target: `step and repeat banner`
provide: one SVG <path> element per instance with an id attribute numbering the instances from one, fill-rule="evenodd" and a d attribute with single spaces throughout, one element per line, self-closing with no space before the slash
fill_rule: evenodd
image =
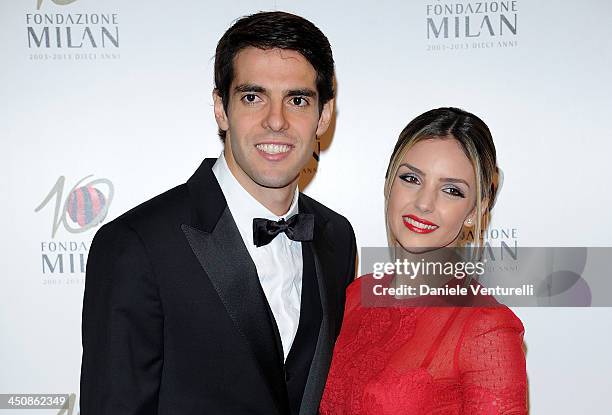
<path id="1" fill-rule="evenodd" d="M 479 115 L 492 129 L 504 178 L 487 238 L 491 245 L 556 247 L 612 247 L 611 137 L 612 89 L 609 77 L 612 54 L 611 3 L 601 0 L 446 1 L 442 0 L 386 1 L 231 1 L 5 0 L 0 3 L 0 131 L 3 180 L 0 243 L 0 394 L 19 393 L 69 394 L 71 409 L 21 410 L 17 413 L 78 414 L 81 349 L 81 309 L 88 249 L 98 227 L 154 195 L 185 181 L 205 157 L 217 157 L 222 149 L 212 109 L 212 70 L 216 41 L 236 18 L 262 10 L 284 10 L 309 18 L 327 35 L 333 48 L 337 73 L 337 109 L 330 132 L 317 140 L 317 155 L 303 172 L 301 189 L 351 220 L 360 247 L 384 245 L 383 184 L 387 162 L 398 135 L 409 120 L 428 109 L 454 105 Z M 531 414 L 609 413 L 612 384 L 612 309 L 589 307 L 513 308 L 525 325 Z"/>

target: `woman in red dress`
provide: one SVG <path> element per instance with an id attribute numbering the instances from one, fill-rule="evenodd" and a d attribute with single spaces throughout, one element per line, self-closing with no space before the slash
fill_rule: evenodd
<path id="1" fill-rule="evenodd" d="M 401 306 L 371 307 L 363 304 L 362 286 L 372 283 L 372 274 L 357 279 L 349 286 L 343 323 L 334 351 L 331 367 L 320 408 L 320 414 L 381 415 L 416 414 L 475 415 L 527 414 L 527 385 L 522 323 L 511 310 L 489 298 L 490 307 L 435 307 L 416 302 Z M 389 243 L 404 256 L 435 253 L 467 243 L 463 235 L 472 235 L 471 245 L 482 245 L 482 234 L 487 225 L 497 188 L 496 152 L 490 132 L 485 123 L 473 114 L 454 108 L 442 108 L 426 112 L 410 122 L 400 135 L 388 166 L 385 186 L 386 218 Z"/>

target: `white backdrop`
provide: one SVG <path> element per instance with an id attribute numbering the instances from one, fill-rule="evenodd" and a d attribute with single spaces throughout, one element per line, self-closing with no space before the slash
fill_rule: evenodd
<path id="1" fill-rule="evenodd" d="M 317 173 L 304 191 L 351 219 L 359 246 L 385 245 L 382 188 L 387 161 L 399 132 L 411 118 L 431 108 L 454 105 L 478 114 L 492 129 L 505 178 L 491 228 L 515 234 L 508 239 L 523 246 L 612 246 L 610 144 L 612 33 L 609 22 L 612 4 L 606 1 L 386 1 L 204 1 L 24 0 L 0 2 L 0 136 L 3 144 L 0 159 L 4 178 L 0 241 L 0 393 L 73 393 L 77 399 L 81 352 L 80 329 L 84 274 L 79 267 L 97 227 L 95 218 L 108 209 L 105 222 L 158 193 L 187 180 L 203 157 L 216 157 L 221 149 L 212 112 L 212 61 L 217 40 L 236 17 L 262 10 L 287 10 L 312 20 L 330 39 L 337 67 L 337 111 L 333 136 L 324 136 Z M 609 392 L 612 388 L 612 310 L 608 308 L 515 308 L 525 325 L 532 414 L 610 413 Z M 55 184 L 65 176 L 61 197 Z M 53 188 L 50 200 L 35 212 Z M 21 410 L 17 413 L 59 413 Z M 448 38 L 444 38 L 444 21 L 448 26 Z M 443 6 L 452 5 L 452 15 Z"/>

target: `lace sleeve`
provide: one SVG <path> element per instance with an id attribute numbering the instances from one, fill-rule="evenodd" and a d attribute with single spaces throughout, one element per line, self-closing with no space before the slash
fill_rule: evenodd
<path id="1" fill-rule="evenodd" d="M 465 327 L 455 355 L 455 364 L 459 374 L 463 392 L 463 413 L 473 415 L 527 415 L 527 388 L 525 354 L 523 348 L 523 324 L 507 306 L 499 308 L 484 308 L 474 309 Z"/>

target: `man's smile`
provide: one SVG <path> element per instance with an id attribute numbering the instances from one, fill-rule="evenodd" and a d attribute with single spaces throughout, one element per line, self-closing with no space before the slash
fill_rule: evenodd
<path id="1" fill-rule="evenodd" d="M 261 156 L 270 161 L 279 161 L 284 159 L 288 157 L 290 153 L 294 148 L 294 146 L 290 144 L 278 142 L 268 142 L 255 145 L 256 148 Z"/>

